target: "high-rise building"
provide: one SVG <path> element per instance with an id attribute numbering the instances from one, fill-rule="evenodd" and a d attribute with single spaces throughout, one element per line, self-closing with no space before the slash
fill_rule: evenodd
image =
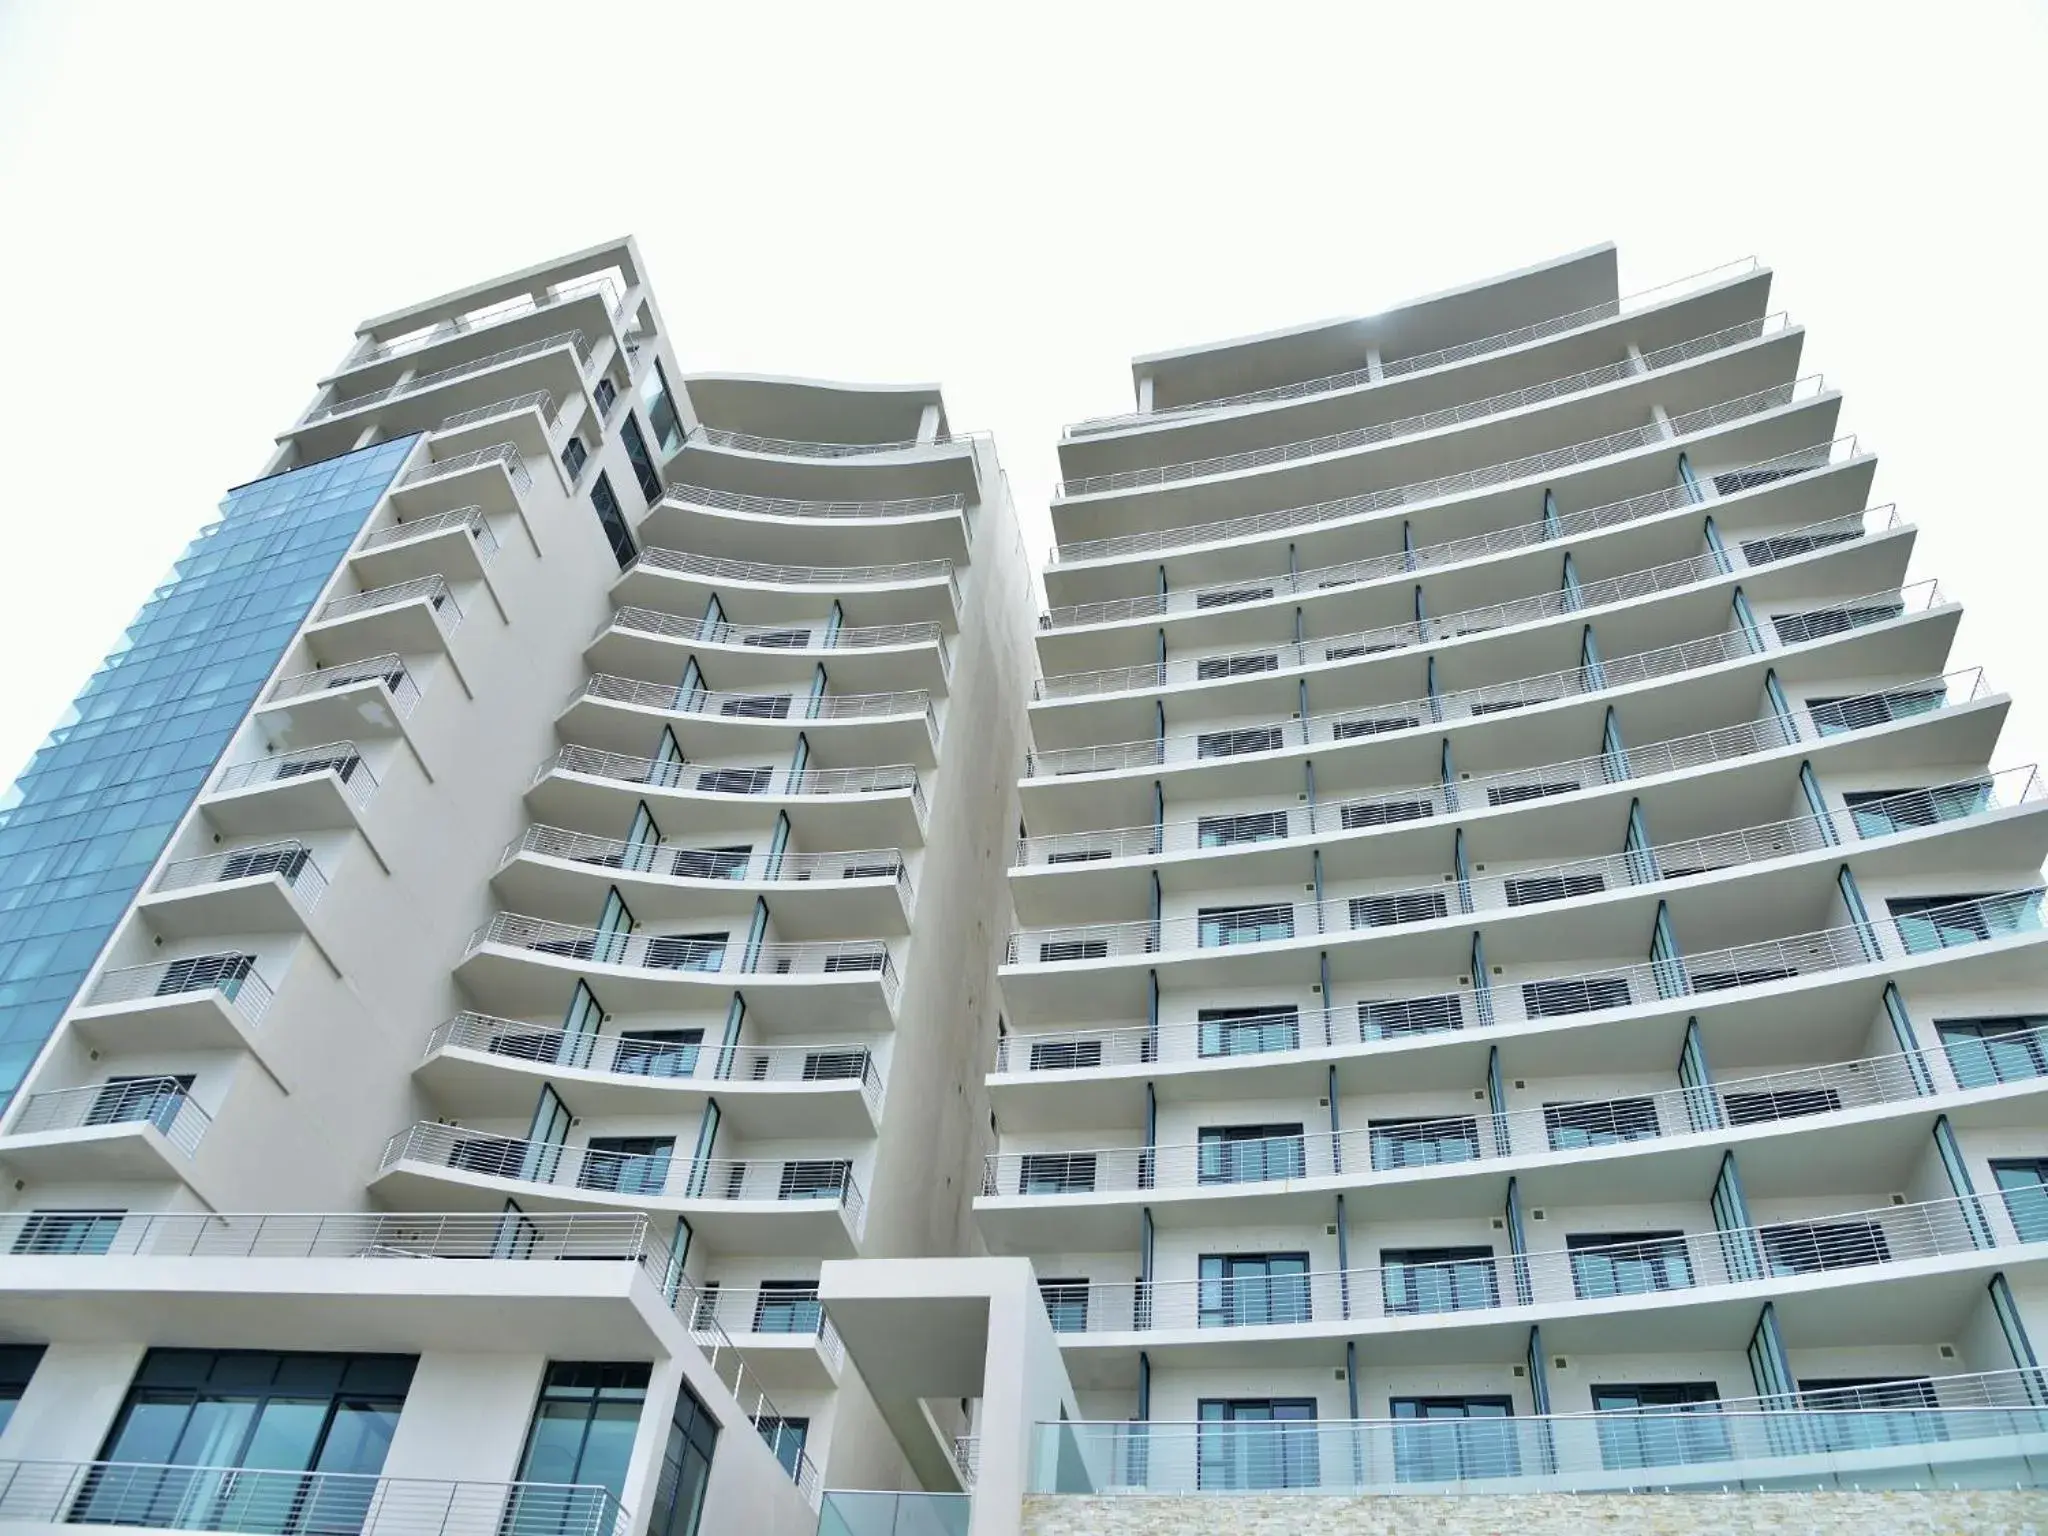
<path id="1" fill-rule="evenodd" d="M 1014 813 L 1002 784 L 1022 748 L 1031 587 L 1003 475 L 987 436 L 954 430 L 938 389 L 682 373 L 638 251 L 624 240 L 370 319 L 258 479 L 231 492 L 23 775 L 0 822 L 0 1058 L 10 1095 L 0 1146 L 0 1521 L 275 1532 L 661 1533 L 813 1530 L 822 1485 L 917 1486 L 913 1471 L 817 1300 L 824 1259 L 961 1252 L 986 1124 L 977 1086 L 995 1036 L 994 984 Z"/>

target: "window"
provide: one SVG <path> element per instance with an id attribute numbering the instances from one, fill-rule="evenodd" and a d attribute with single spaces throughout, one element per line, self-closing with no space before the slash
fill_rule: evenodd
<path id="1" fill-rule="evenodd" d="M 1572 873 L 1574 874 L 1511 877 L 1504 883 L 1509 906 L 1531 905 L 1586 896 L 1605 890 L 1604 877 L 1598 873 Z"/>
<path id="2" fill-rule="evenodd" d="M 1017 1193 L 1030 1196 L 1090 1192 L 1096 1187 L 1096 1158 L 1094 1153 L 1036 1153 L 1023 1155 L 1020 1160 L 1019 1186 Z"/>
<path id="3" fill-rule="evenodd" d="M 2009 1217 L 2020 1240 L 2027 1243 L 2048 1241 L 2048 1159 L 1992 1160 L 1990 1166 L 1994 1180 L 2003 1197 Z"/>
<path id="4" fill-rule="evenodd" d="M 1789 967 L 1764 966 L 1732 969 L 1723 971 L 1699 971 L 1689 973 L 1690 989 L 1695 992 L 1710 992 L 1771 983 L 1792 978 L 1799 974 L 1796 969 Z"/>
<path id="5" fill-rule="evenodd" d="M 647 968 L 715 972 L 723 969 L 729 937 L 723 933 L 652 936 L 645 941 L 644 963 Z"/>
<path id="6" fill-rule="evenodd" d="M 592 505 L 609 546 L 620 569 L 624 570 L 633 564 L 637 551 L 622 509 L 605 473 L 599 472 L 592 484 L 590 494 Z"/>
<path id="7" fill-rule="evenodd" d="M 1469 708 L 1469 712 L 1472 716 L 1477 717 L 1517 710 L 1537 704 L 1550 701 L 1550 696 L 1530 698 L 1512 698 L 1474 703 Z"/>
<path id="8" fill-rule="evenodd" d="M 1290 1007 L 1249 1007 L 1199 1010 L 1198 1019 L 1199 1054 L 1205 1057 L 1244 1055 L 1299 1049 L 1300 1037 L 1298 1009 Z"/>
<path id="9" fill-rule="evenodd" d="M 800 1482 L 808 1429 L 808 1418 L 764 1415 L 757 1421 L 762 1437 L 792 1480 Z"/>
<path id="10" fill-rule="evenodd" d="M 594 385 L 593 394 L 599 418 L 609 414 L 611 408 L 617 397 L 617 388 L 609 376 L 599 378 Z"/>
<path id="11" fill-rule="evenodd" d="M 1806 534 L 1779 534 L 1760 539 L 1742 541 L 1740 546 L 1747 565 L 1768 564 L 1793 558 L 1844 542 L 1852 542 L 1862 537 L 1861 529 Z"/>
<path id="12" fill-rule="evenodd" d="M 1316 1404 L 1310 1399 L 1200 1400 L 1199 1405 L 1197 1484 L 1203 1492 L 1269 1489 L 1311 1489 L 1321 1486 L 1316 1426 Z"/>
<path id="13" fill-rule="evenodd" d="M 625 1031 L 619 1034 L 613 1057 L 613 1070 L 623 1074 L 668 1078 L 692 1076 L 695 1072 L 703 1037 L 703 1029 Z"/>
<path id="14" fill-rule="evenodd" d="M 771 649 L 806 649 L 810 644 L 812 631 L 807 628 L 786 628 L 749 634 L 742 637 L 740 643 L 744 646 Z"/>
<path id="15" fill-rule="evenodd" d="M 647 413 L 648 422 L 662 454 L 673 454 L 682 446 L 684 435 L 659 359 L 656 359 L 643 378 L 639 388 L 641 403 Z"/>
<path id="16" fill-rule="evenodd" d="M 1334 740 L 1343 741 L 1412 729 L 1421 724 L 1418 716 L 1390 716 L 1388 717 L 1344 719 L 1333 722 L 1332 735 Z"/>
<path id="17" fill-rule="evenodd" d="M 1279 750 L 1283 744 L 1283 732 L 1279 726 L 1240 729 L 1200 734 L 1197 738 L 1197 753 L 1199 758 L 1215 758 Z"/>
<path id="18" fill-rule="evenodd" d="M 183 1106 L 194 1079 L 193 1073 L 171 1076 L 113 1076 L 101 1087 L 85 1117 L 85 1125 L 106 1125 L 122 1123 L 150 1123 L 166 1135 L 170 1132 Z"/>
<path id="19" fill-rule="evenodd" d="M 550 1362 L 534 1410 L 518 1475 L 522 1482 L 551 1485 L 520 1491 L 500 1524 L 502 1536 L 556 1536 L 565 1529 L 601 1529 L 605 1523 L 602 1509 L 565 1510 L 563 1484 L 602 1487 L 616 1499 L 621 1495 L 652 1369 L 644 1363 Z"/>
<path id="20" fill-rule="evenodd" d="M 662 489 L 661 481 L 636 418 L 628 411 L 620 425 L 621 439 L 639 487 L 650 505 L 660 500 Z"/>
<path id="21" fill-rule="evenodd" d="M 1528 783 L 1489 787 L 1487 791 L 1488 804 L 1492 807 L 1521 803 L 1541 798 L 1576 792 L 1583 787 L 1578 781 L 1566 782 Z"/>
<path id="22" fill-rule="evenodd" d="M 1566 1245 L 1570 1258 L 1575 1295 L 1581 1299 L 1641 1294 L 1688 1288 L 1694 1283 L 1685 1236 L 1677 1231 L 1639 1234 L 1599 1234 L 1567 1236 Z"/>
<path id="23" fill-rule="evenodd" d="M 1648 1097 L 1602 1101 L 1547 1103 L 1543 1111 L 1550 1150 L 1573 1150 L 1657 1137 L 1659 1128 L 1654 1100 Z"/>
<path id="24" fill-rule="evenodd" d="M 1199 1327 L 1237 1327 L 1308 1322 L 1311 1316 L 1307 1253 L 1252 1254 L 1200 1256 L 1200 1295 Z"/>
<path id="25" fill-rule="evenodd" d="M 1591 1391 L 1594 1412 L 1608 1416 L 1599 1422 L 1602 1465 L 1610 1469 L 1681 1465 L 1727 1460 L 1732 1454 L 1725 1425 L 1720 1419 L 1717 1383 L 1693 1383 L 1595 1386 Z"/>
<path id="26" fill-rule="evenodd" d="M 1089 1296 L 1089 1282 L 1085 1279 L 1040 1279 L 1039 1290 L 1054 1331 L 1058 1333 L 1078 1333 L 1087 1331 Z"/>
<path id="27" fill-rule="evenodd" d="M 577 479 L 588 460 L 588 451 L 579 436 L 572 436 L 565 442 L 560 454 L 561 461 L 572 484 Z"/>
<path id="28" fill-rule="evenodd" d="M 1885 1262 L 1890 1254 L 1883 1230 L 1876 1222 L 1786 1223 L 1763 1227 L 1760 1234 L 1770 1274 L 1784 1276 L 1822 1272 Z"/>
<path id="29" fill-rule="evenodd" d="M 809 1159 L 787 1161 L 782 1166 L 778 1188 L 778 1200 L 826 1200 L 836 1202 L 843 1196 L 851 1177 L 851 1162 L 846 1160 Z"/>
<path id="30" fill-rule="evenodd" d="M 700 791 L 710 793 L 748 795 L 763 793 L 768 787 L 775 771 L 770 767 L 715 768 L 699 771 L 695 787 Z"/>
<path id="31" fill-rule="evenodd" d="M 10 1251 L 17 1255 L 104 1255 L 110 1251 L 126 1212 L 118 1210 L 36 1210 L 29 1213 L 23 1221 Z"/>
<path id="32" fill-rule="evenodd" d="M 253 971 L 254 955 L 210 955 L 171 961 L 167 966 L 155 989 L 155 995 L 161 996 L 217 989 L 231 999 L 236 995 L 242 981 Z"/>
<path id="33" fill-rule="evenodd" d="M 1497 1307 L 1499 1303 L 1496 1267 L 1491 1247 L 1468 1247 L 1382 1250 L 1380 1254 L 1385 1310 L 1390 1315 L 1412 1315 Z"/>
<path id="34" fill-rule="evenodd" d="M 1591 977 L 1559 979 L 1525 983 L 1521 988 L 1525 1012 L 1530 1018 L 1566 1015 L 1626 1006 L 1632 1000 L 1627 977 Z"/>
<path id="35" fill-rule="evenodd" d="M 1101 1040 L 1055 1041 L 1033 1042 L 1030 1047 L 1029 1069 L 1033 1071 L 1072 1070 L 1098 1067 L 1102 1064 L 1103 1049 Z"/>
<path id="36" fill-rule="evenodd" d="M 1921 953 L 2034 929 L 2040 927 L 2039 894 L 2026 893 L 2016 896 L 1960 895 L 1886 898 L 1885 904 L 1909 953 Z"/>
<path id="37" fill-rule="evenodd" d="M 622 1194 L 664 1194 L 674 1145 L 673 1137 L 593 1137 L 588 1141 L 577 1182 L 580 1188 Z"/>
<path id="38" fill-rule="evenodd" d="M 1373 1169 L 1389 1169 L 1474 1160 L 1479 1157 L 1476 1121 L 1470 1117 L 1443 1119 L 1387 1119 L 1368 1122 Z"/>
<path id="39" fill-rule="evenodd" d="M 1330 645 L 1325 650 L 1325 660 L 1337 660 L 1354 659 L 1370 655 L 1386 653 L 1403 648 L 1396 642 L 1354 643 Z"/>
<path id="40" fill-rule="evenodd" d="M 1398 1422 L 1394 1436 L 1395 1478 L 1402 1482 L 1454 1483 L 1464 1480 L 1517 1476 L 1521 1469 L 1509 1398 L 1498 1396 L 1391 1398 L 1389 1411 Z"/>
<path id="41" fill-rule="evenodd" d="M 685 1382 L 680 1388 L 666 1442 L 648 1536 L 696 1536 L 719 1426 Z"/>
<path id="42" fill-rule="evenodd" d="M 1197 679 L 1203 681 L 1220 680 L 1278 670 L 1278 657 L 1271 653 L 1200 658 L 1197 663 Z"/>
<path id="43" fill-rule="evenodd" d="M 1944 690 L 1933 689 L 1904 691 L 1848 697 L 1817 698 L 1806 701 L 1806 708 L 1815 725 L 1823 736 L 1871 728 L 1940 708 L 1945 702 Z"/>
<path id="44" fill-rule="evenodd" d="M 1251 587 L 1198 591 L 1195 595 L 1195 609 L 1201 610 L 1265 600 L 1274 596 L 1272 587 Z"/>
<path id="45" fill-rule="evenodd" d="M 1966 1089 L 2048 1075 L 2048 1019 L 2048 1015 L 1937 1020 L 1935 1026 L 1958 1084 Z"/>
<path id="46" fill-rule="evenodd" d="M 789 716 L 792 701 L 790 694 L 776 695 L 744 695 L 724 699 L 720 702 L 719 712 L 722 717 L 782 719 Z"/>
<path id="47" fill-rule="evenodd" d="M 363 766 L 361 756 L 353 752 L 340 752 L 330 755 L 299 758 L 275 764 L 274 777 L 282 779 L 332 771 L 345 783 L 350 781 L 357 770 Z"/>
<path id="48" fill-rule="evenodd" d="M 1045 862 L 1050 865 L 1070 864 L 1106 861 L 1114 856 L 1110 849 L 1089 849 L 1054 851 L 1047 853 Z"/>
<path id="49" fill-rule="evenodd" d="M 1443 891 L 1431 891 L 1351 898 L 1349 905 L 1350 922 L 1353 928 L 1390 926 L 1441 918 L 1447 915 L 1447 898 Z"/>
<path id="50" fill-rule="evenodd" d="M 757 1291 L 752 1327 L 754 1333 L 816 1335 L 822 1327 L 823 1315 L 817 1296 L 818 1286 L 816 1280 L 763 1280 Z"/>
<path id="51" fill-rule="evenodd" d="M 1361 1038 L 1365 1041 L 1459 1029 L 1462 1024 L 1462 1001 L 1460 995 L 1451 994 L 1382 1001 L 1365 1001 L 1357 1005 Z"/>
<path id="52" fill-rule="evenodd" d="M 1771 622 L 1780 642 L 1785 645 L 1793 645 L 1896 619 L 1904 611 L 1899 604 L 1866 607 L 1825 609 L 1793 614 L 1771 616 Z"/>
<path id="53" fill-rule="evenodd" d="M 1201 817 L 1198 822 L 1198 840 L 1201 847 L 1214 847 L 1284 838 L 1288 835 L 1288 814 L 1284 810 L 1243 814 Z"/>
<path id="54" fill-rule="evenodd" d="M 1294 936 L 1294 913 L 1291 905 L 1260 905 L 1255 906 L 1200 909 L 1198 915 L 1199 947 L 1224 947 L 1289 939 Z"/>
<path id="55" fill-rule="evenodd" d="M 1802 1116 L 1829 1113 L 1841 1109 L 1841 1100 L 1837 1091 L 1830 1088 L 1735 1091 L 1724 1092 L 1721 1097 L 1728 1121 L 1734 1125 L 1746 1125 Z"/>
<path id="56" fill-rule="evenodd" d="M 672 854 L 670 873 L 676 877 L 716 880 L 734 880 L 746 878 L 752 851 L 748 844 L 712 848 L 675 850 Z"/>
<path id="57" fill-rule="evenodd" d="M 1939 1406 L 1932 1380 L 1925 1378 L 1840 1378 L 1832 1379 L 1802 1379 L 1799 1383 L 1799 1406 L 1819 1416 L 1809 1422 L 1825 1450 L 1853 1450 L 1945 1439 L 1947 1430 L 1941 1418 L 1924 1412 Z"/>
<path id="58" fill-rule="evenodd" d="M 223 881 L 254 877 L 276 873 L 288 884 L 296 880 L 309 861 L 308 851 L 300 846 L 272 846 L 233 852 L 224 859 L 219 879 Z"/>
<path id="59" fill-rule="evenodd" d="M 1409 800 L 1348 803 L 1339 807 L 1341 824 L 1347 830 L 1367 829 L 1411 820 L 1428 818 L 1434 814 L 1433 802 Z"/>
<path id="60" fill-rule="evenodd" d="M 1808 464 L 1770 467 L 1752 467 L 1717 473 L 1712 477 L 1717 493 L 1723 497 L 1812 471 L 1820 465 Z"/>
<path id="61" fill-rule="evenodd" d="M 1978 783 L 1940 786 L 1934 788 L 1848 792 L 1843 797 L 1861 837 L 1877 837 L 1979 814 L 1989 806 L 1989 784 Z"/>
<path id="62" fill-rule="evenodd" d="M 1206 1184 L 1259 1182 L 1303 1176 L 1305 1169 L 1305 1146 L 1300 1123 L 1201 1128 L 1198 1137 L 1199 1182 Z"/>
<path id="63" fill-rule="evenodd" d="M 43 1345 L 0 1345 L 0 1434 L 4 1432 L 44 1353 Z"/>
<path id="64" fill-rule="evenodd" d="M 1039 959 L 1041 963 L 1065 963 L 1106 958 L 1108 954 L 1108 939 L 1047 939 L 1039 943 Z"/>

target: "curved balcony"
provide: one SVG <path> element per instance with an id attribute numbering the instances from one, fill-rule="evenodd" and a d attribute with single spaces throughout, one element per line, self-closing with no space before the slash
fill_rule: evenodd
<path id="1" fill-rule="evenodd" d="M 719 653 L 719 673 L 724 679 L 761 687 L 790 686 L 808 690 L 818 660 L 830 656 L 834 683 L 858 694 L 886 691 L 879 685 L 912 679 L 925 691 L 943 694 L 950 677 L 951 655 L 942 628 L 933 622 L 870 626 L 836 626 L 816 621 L 786 625 L 738 625 L 702 618 L 688 618 L 649 608 L 630 606 L 619 609 L 586 647 L 585 656 L 599 672 L 679 676 L 688 656 L 707 649 Z"/>
<path id="2" fill-rule="evenodd" d="M 451 574 L 462 580 L 484 581 L 502 546 L 480 504 L 424 514 L 367 532 L 350 557 L 351 566 L 361 581 L 380 586 L 394 586 L 422 578 Z"/>
<path id="3" fill-rule="evenodd" d="M 848 1159 L 673 1160 L 668 1155 L 627 1155 L 575 1145 L 536 1142 L 424 1121 L 396 1134 L 386 1143 L 375 1185 L 389 1198 L 404 1200 L 416 1195 L 496 1208 L 508 1192 L 539 1201 L 531 1210 L 593 1205 L 684 1213 L 698 1237 L 725 1251 L 854 1257 L 864 1227 L 866 1202 Z"/>
<path id="4" fill-rule="evenodd" d="M 540 1081 L 573 1084 L 576 1103 L 589 1115 L 668 1115 L 695 1108 L 715 1093 L 726 1123 L 746 1138 L 764 1139 L 822 1134 L 868 1137 L 875 1134 L 883 1103 L 884 1081 L 871 1049 L 860 1043 L 718 1047 L 689 1042 L 661 1032 L 580 1033 L 467 1011 L 435 1028 L 416 1076 L 442 1107 L 461 1114 L 517 1116 L 530 1109 Z"/>
<path id="5" fill-rule="evenodd" d="M 1062 436 L 1076 437 L 1207 414 L 1242 406 L 1284 402 L 1328 394 L 1451 366 L 1536 343 L 1569 332 L 1601 324 L 1654 303 L 1664 303 L 1759 270 L 1756 258 L 1751 257 L 1647 290 L 1462 343 L 1383 360 L 1375 367 L 1352 369 L 1264 389 L 1208 398 L 1180 405 L 1087 419 L 1067 427 Z"/>
<path id="6" fill-rule="evenodd" d="M 1812 560 L 1830 550 L 1888 533 L 1900 525 L 1895 506 L 1884 506 L 1811 525 L 1756 543 L 1737 557 L 1734 551 L 1717 550 L 1565 589 L 1554 584 L 1508 601 L 1324 638 L 1154 662 L 1147 665 L 1099 669 L 1041 677 L 1034 684 L 1034 700 L 1047 703 L 1088 700 L 1116 694 L 1143 694 L 1198 685 L 1208 689 L 1228 679 L 1298 672 L 1529 625 L 1567 616 L 1596 616 L 1593 611 L 1725 579 L 1740 571 L 1766 570 L 1790 560 Z"/>
<path id="7" fill-rule="evenodd" d="M 875 934 L 907 933 L 914 892 L 907 861 L 898 849 L 776 853 L 768 846 L 706 847 L 662 841 L 628 842 L 537 824 L 505 848 L 494 883 L 502 896 L 523 906 L 588 911 L 610 885 L 619 887 L 642 922 L 709 915 L 744 924 L 759 896 L 770 898 L 780 932 L 815 936 L 839 930 Z"/>
<path id="8" fill-rule="evenodd" d="M 253 957 L 243 953 L 216 953 L 103 971 L 72 1015 L 70 1028 L 91 1044 L 112 1050 L 250 1049 L 254 1029 L 263 1021 L 274 995 L 271 987 L 256 970 Z"/>
<path id="9" fill-rule="evenodd" d="M 117 1079 L 89 1086 L 33 1093 L 0 1139 L 0 1162 L 14 1169 L 18 1176 L 40 1183 L 100 1179 L 116 1181 L 180 1178 L 212 1119 L 191 1097 L 177 1077 Z"/>
<path id="10" fill-rule="evenodd" d="M 559 1011 L 575 978 L 587 979 L 614 1010 L 624 1012 L 671 1010 L 681 1005 L 723 1008 L 736 984 L 748 993 L 749 1017 L 768 1025 L 811 1030 L 864 1026 L 878 1030 L 889 1027 L 901 985 L 886 943 L 878 939 L 748 944 L 745 932 L 693 934 L 618 933 L 502 912 L 473 932 L 456 976 L 481 1004 L 512 1017 Z"/>
<path id="11" fill-rule="evenodd" d="M 658 733 L 654 726 L 666 722 L 687 758 L 760 752 L 787 759 L 796 730 L 812 733 L 814 742 L 855 761 L 913 761 L 928 767 L 935 763 L 941 729 L 929 694 L 921 690 L 868 694 L 823 694 L 804 691 L 756 693 L 713 692 L 698 685 L 683 687 L 599 674 L 588 679 L 556 718 L 563 735 L 602 748 L 629 750 Z"/>
<path id="12" fill-rule="evenodd" d="M 691 428 L 668 468 L 719 482 L 722 488 L 746 494 L 798 493 L 823 499 L 840 499 L 843 490 L 857 487 L 886 500 L 958 493 L 964 496 L 978 495 L 979 445 L 988 434 L 940 431 L 935 437 L 888 441 L 808 441 L 736 431 L 700 424 Z"/>
<path id="13" fill-rule="evenodd" d="M 649 542 L 671 538 L 688 549 L 715 556 L 742 556 L 766 542 L 800 536 L 806 551 L 854 561 L 890 558 L 913 560 L 938 555 L 964 562 L 968 555 L 971 531 L 966 497 L 959 492 L 887 499 L 806 499 L 745 493 L 675 481 L 667 486 L 661 499 L 650 509 L 645 534 Z"/>
<path id="14" fill-rule="evenodd" d="M 622 606 L 643 606 L 667 611 L 702 609 L 723 590 L 736 587 L 748 592 L 748 613 L 763 620 L 813 623 L 833 599 L 861 623 L 935 623 L 957 626 L 961 595 L 954 563 L 944 559 L 856 565 L 797 565 L 722 558 L 688 551 L 646 547 L 613 586 L 613 597 Z"/>
<path id="15" fill-rule="evenodd" d="M 665 761 L 570 744 L 538 767 L 527 795 L 538 816 L 560 823 L 616 821 L 632 815 L 632 800 L 622 795 L 685 806 L 693 828 L 709 833 L 754 835 L 779 812 L 789 815 L 797 842 L 831 846 L 850 842 L 907 847 L 922 843 L 927 807 L 917 768 L 912 764 L 793 771 L 764 764 L 740 767 Z"/>
<path id="16" fill-rule="evenodd" d="M 1436 432 L 1640 378 L 1788 331 L 1789 319 L 1782 311 L 1758 319 L 1748 320 L 1644 353 L 1511 390 L 1391 420 L 1360 425 L 1314 437 L 1174 463 L 1078 476 L 1060 481 L 1053 491 L 1058 500 L 1167 485 L 1189 480 L 1248 472 Z"/>
<path id="17" fill-rule="evenodd" d="M 1814 621 L 1797 628 L 1774 628 L 1770 634 L 1738 628 L 1675 644 L 1491 685 L 1444 692 L 1358 709 L 1271 722 L 1247 722 L 1118 743 L 1030 751 L 1026 761 L 1025 778 L 1054 778 L 1208 764 L 1375 738 L 1398 732 L 1441 727 L 1575 698 L 1601 694 L 1737 661 L 1789 652 L 1944 607 L 1937 583 L 1928 580 L 1903 589 L 1832 602 L 1810 614 L 1776 616 Z"/>
<path id="18" fill-rule="evenodd" d="M 1547 476 L 1626 454 L 1651 445 L 1683 446 L 1680 439 L 1821 397 L 1825 392 L 1821 374 L 1815 374 L 1653 422 L 1536 453 L 1418 481 L 1292 507 L 1059 545 L 1052 552 L 1053 565 L 1071 565 L 1086 561 L 1117 561 L 1201 545 L 1261 538 L 1461 496 L 1518 481 Z"/>
<path id="19" fill-rule="evenodd" d="M 139 904 L 154 932 L 165 938 L 187 938 L 226 933 L 305 932 L 307 916 L 319 906 L 328 882 L 305 844 L 296 838 L 169 862 Z"/>

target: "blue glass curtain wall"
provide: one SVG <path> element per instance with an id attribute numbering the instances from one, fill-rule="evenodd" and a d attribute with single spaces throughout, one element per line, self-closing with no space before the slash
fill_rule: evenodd
<path id="1" fill-rule="evenodd" d="M 195 537 L 0 803 L 0 1104 L 11 1096 L 310 608 L 417 439 L 408 436 L 237 487 L 221 503 L 221 517 Z"/>

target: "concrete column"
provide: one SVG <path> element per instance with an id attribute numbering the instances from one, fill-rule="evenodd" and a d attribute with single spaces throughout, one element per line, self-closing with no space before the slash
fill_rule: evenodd
<path id="1" fill-rule="evenodd" d="M 1633 372 L 1639 374 L 1649 372 L 1649 368 L 1639 347 L 1630 342 L 1627 346 L 1627 359 Z"/>
<path id="2" fill-rule="evenodd" d="M 1651 410 L 1652 423 L 1658 428 L 1660 435 L 1666 438 L 1674 438 L 1677 434 L 1670 421 L 1669 415 L 1662 406 L 1652 405 Z"/>
<path id="3" fill-rule="evenodd" d="M 97 1457 L 146 1349 L 143 1344 L 52 1344 L 48 1347 L 0 1439 L 0 1450 L 9 1461 L 89 1461 Z"/>
<path id="4" fill-rule="evenodd" d="M 1137 412 L 1149 414 L 1154 408 L 1154 382 L 1152 376 L 1144 375 L 1137 380 Z"/>
<path id="5" fill-rule="evenodd" d="M 917 441 L 922 444 L 935 443 L 938 439 L 941 417 L 941 408 L 937 403 L 924 406 L 917 433 Z"/>
<path id="6" fill-rule="evenodd" d="M 1385 378 L 1380 348 L 1376 347 L 1368 347 L 1366 355 L 1366 370 L 1370 381 L 1374 383 L 1382 382 Z"/>

